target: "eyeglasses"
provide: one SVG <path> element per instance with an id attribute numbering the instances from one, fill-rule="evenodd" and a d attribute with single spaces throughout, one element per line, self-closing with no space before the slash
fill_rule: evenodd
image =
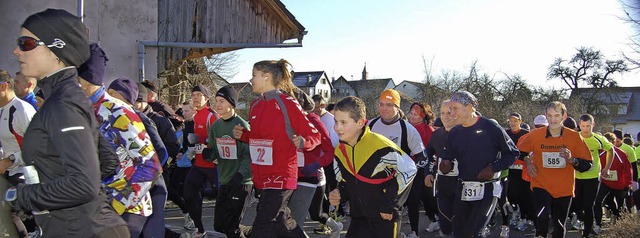
<path id="1" fill-rule="evenodd" d="M 23 51 L 30 51 L 34 49 L 38 46 L 45 46 L 51 48 L 51 47 L 62 48 L 66 45 L 62 40 L 55 38 L 53 44 L 49 45 L 42 41 L 29 36 L 22 36 L 17 39 L 17 44 L 20 50 Z"/>

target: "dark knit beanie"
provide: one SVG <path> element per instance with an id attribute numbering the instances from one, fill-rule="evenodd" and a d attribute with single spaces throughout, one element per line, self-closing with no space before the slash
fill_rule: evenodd
<path id="1" fill-rule="evenodd" d="M 148 90 L 144 85 L 145 84 L 142 84 L 138 85 L 138 95 L 136 101 L 137 102 L 147 102 L 147 98 Z"/>
<path id="2" fill-rule="evenodd" d="M 195 85 L 197 86 L 193 87 L 192 91 L 191 91 L 192 93 L 198 91 L 202 93 L 207 99 L 208 100 L 210 96 L 210 93 L 207 87 L 203 85 Z"/>
<path id="3" fill-rule="evenodd" d="M 78 68 L 78 76 L 90 83 L 94 85 L 102 85 L 106 66 L 106 63 L 108 60 L 104 51 L 97 44 L 93 43 L 90 46 L 90 50 L 91 54 L 90 58 L 85 62 Z"/>
<path id="4" fill-rule="evenodd" d="M 236 103 L 238 99 L 238 94 L 237 92 L 232 86 L 228 85 L 219 89 L 216 94 L 217 97 L 221 97 L 228 101 L 234 108 L 236 107 Z"/>
<path id="5" fill-rule="evenodd" d="M 139 94 L 137 83 L 132 80 L 131 79 L 122 77 L 112 81 L 108 88 L 114 90 L 124 97 L 127 101 L 128 103 L 133 104 L 135 103 L 138 97 L 138 92 Z"/>
<path id="6" fill-rule="evenodd" d="M 89 58 L 89 45 L 87 31 L 80 18 L 64 10 L 58 9 L 49 9 L 29 16 L 21 26 L 31 32 L 47 45 L 53 45 L 49 48 L 66 66 L 79 66 Z"/>
<path id="7" fill-rule="evenodd" d="M 155 84 L 156 83 L 152 83 L 154 82 L 148 80 L 144 80 L 141 84 L 143 86 L 147 89 L 153 92 L 157 93 L 157 88 Z"/>

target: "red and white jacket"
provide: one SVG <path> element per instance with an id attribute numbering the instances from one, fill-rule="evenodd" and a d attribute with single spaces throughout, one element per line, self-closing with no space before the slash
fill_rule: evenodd
<path id="1" fill-rule="evenodd" d="M 320 133 L 309 121 L 304 114 L 300 105 L 294 98 L 284 94 L 277 90 L 273 90 L 264 93 L 252 103 L 249 120 L 251 131 L 244 128 L 241 141 L 249 143 L 252 164 L 251 165 L 254 186 L 258 189 L 296 189 L 297 185 L 298 171 L 297 150 L 289 135 L 296 135 L 304 139 L 303 151 L 310 151 L 320 143 Z"/>
<path id="2" fill-rule="evenodd" d="M 299 170 L 298 177 L 306 177 L 303 173 L 302 168 L 307 165 L 317 162 L 322 168 L 328 165 L 333 161 L 335 149 L 332 144 L 328 130 L 324 125 L 320 119 L 320 117 L 315 114 L 311 113 L 306 115 L 310 123 L 314 125 L 320 134 L 321 138 L 320 140 L 320 144 L 313 149 L 309 151 L 304 151 L 304 161 L 300 161 L 300 158 L 298 158 L 298 164 Z M 317 177 L 317 172 L 313 174 Z"/>
<path id="3" fill-rule="evenodd" d="M 194 132 L 199 138 L 199 142 L 196 146 L 196 154 L 194 162 L 194 166 L 205 168 L 215 168 L 215 163 L 211 162 L 205 161 L 202 156 L 202 150 L 208 147 L 207 141 L 208 137 L 208 131 L 210 127 L 217 120 L 218 116 L 214 111 L 207 106 L 205 106 L 200 110 L 196 110 L 193 121 L 194 121 Z"/>

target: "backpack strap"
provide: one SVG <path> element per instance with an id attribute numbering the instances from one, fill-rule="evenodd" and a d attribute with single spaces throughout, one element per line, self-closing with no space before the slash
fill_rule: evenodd
<path id="1" fill-rule="evenodd" d="M 401 119 L 398 121 L 400 122 L 401 130 L 401 148 L 407 155 L 411 155 L 411 151 L 408 145 L 408 138 L 407 128 L 405 120 Z"/>
<path id="2" fill-rule="evenodd" d="M 373 126 L 380 118 L 379 116 L 377 117 L 370 121 L 372 122 L 369 123 L 369 127 L 372 131 L 373 128 Z"/>

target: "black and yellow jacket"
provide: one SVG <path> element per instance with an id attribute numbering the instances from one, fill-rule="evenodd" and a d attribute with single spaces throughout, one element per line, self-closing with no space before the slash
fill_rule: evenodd
<path id="1" fill-rule="evenodd" d="M 408 192 L 417 170 L 414 161 L 393 142 L 381 135 L 370 131 L 368 127 L 365 127 L 355 146 L 350 146 L 342 141 L 335 149 L 336 170 L 336 178 L 344 186 L 339 186 L 342 197 L 347 199 L 350 203 L 350 210 L 352 218 L 364 218 L 372 220 L 382 220 L 380 213 L 394 214 L 394 221 L 400 220 L 402 204 L 406 201 Z"/>

